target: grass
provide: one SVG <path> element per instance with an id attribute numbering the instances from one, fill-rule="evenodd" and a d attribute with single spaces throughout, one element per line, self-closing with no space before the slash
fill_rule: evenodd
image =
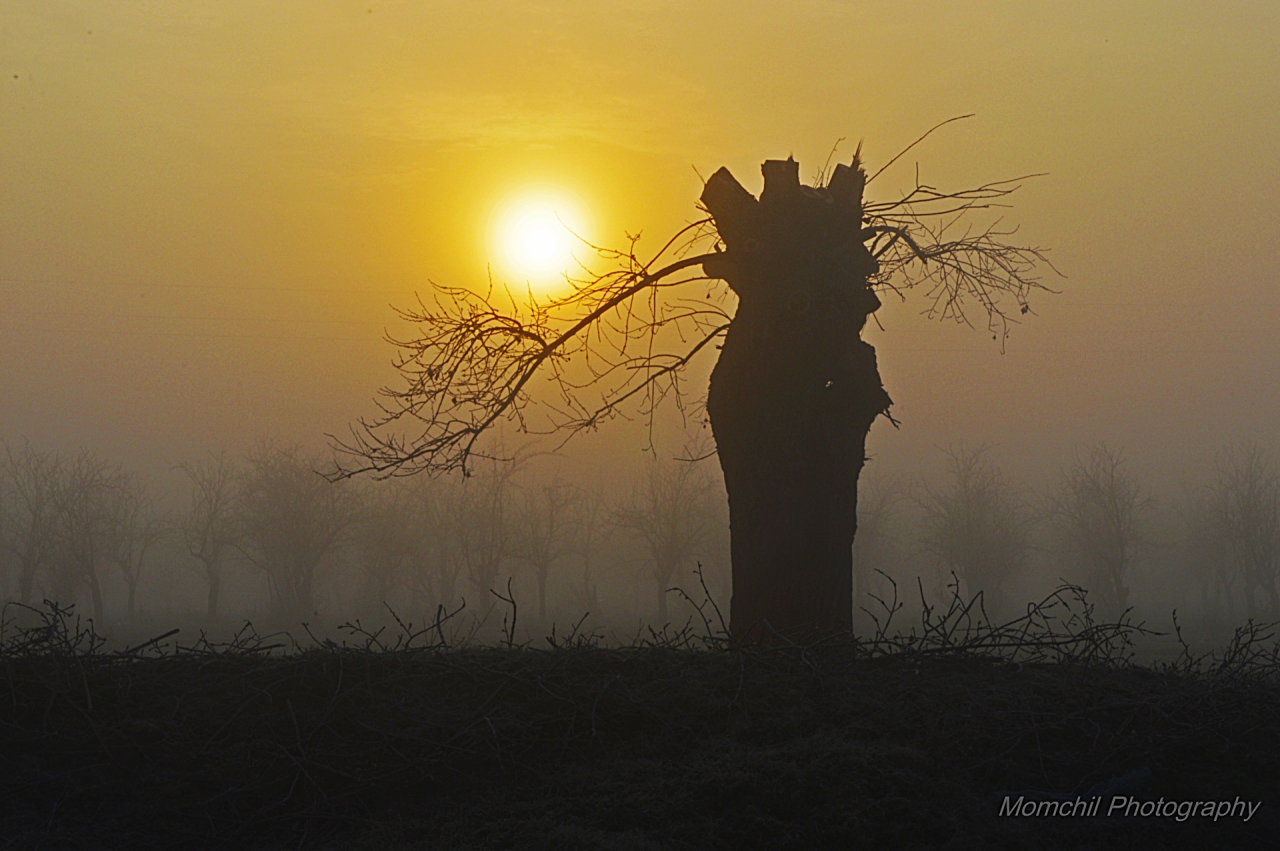
<path id="1" fill-rule="evenodd" d="M 541 649 L 514 642 L 514 617 L 497 647 L 458 646 L 448 639 L 445 612 L 425 628 L 405 624 L 379 631 L 349 623 L 345 643 L 258 635 L 248 624 L 232 641 L 174 645 L 169 635 L 140 648 L 109 652 L 92 628 L 56 606 L 24 611 L 0 630 L 0 848 L 628 849 L 811 848 L 1270 848 L 1280 839 L 1280 666 L 1272 630 L 1250 624 L 1219 654 L 1148 667 L 1132 662 L 1132 645 L 1142 625 L 1096 623 L 1082 593 L 1066 587 L 1007 625 L 988 622 L 977 599 L 926 610 L 914 630 L 893 631 L 896 602 L 885 604 L 880 631 L 871 639 L 786 637 L 743 648 L 726 639 L 712 604 L 700 603 L 695 626 L 654 632 L 627 647 L 606 647 L 591 636 L 552 637 Z M 1003 790 L 1076 792 L 1140 767 L 1156 778 L 1141 799 L 1263 801 L 1253 819 L 1013 818 L 998 816 Z"/>

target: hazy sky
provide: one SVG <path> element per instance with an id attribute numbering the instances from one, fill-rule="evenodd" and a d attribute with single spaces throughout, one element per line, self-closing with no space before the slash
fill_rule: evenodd
<path id="1" fill-rule="evenodd" d="M 919 302 L 886 305 L 872 335 L 901 430 L 877 424 L 871 446 L 885 464 L 907 462 L 954 438 L 998 443 L 1010 458 L 1059 460 L 1074 443 L 1104 438 L 1148 462 L 1194 463 L 1230 438 L 1272 443 L 1280 415 L 1280 275 L 1280 5 L 1273 2 L 611 2 L 76 2 L 0 0 L 0 435 L 64 449 L 84 444 L 130 462 L 145 455 L 164 466 L 217 444 L 240 448 L 262 435 L 312 443 L 366 411 L 393 353 L 380 334 L 416 288 L 484 280 L 495 214 L 534 190 L 570 195 L 587 215 L 591 239 L 620 246 L 628 230 L 656 243 L 693 216 L 700 178 L 725 164 L 755 191 L 763 158 L 796 156 L 806 177 L 816 172 L 838 138 L 846 155 L 860 138 L 873 169 L 939 120 L 972 111 L 977 117 L 940 131 L 872 187 L 887 198 L 915 176 L 946 189 L 1037 171 L 1008 218 L 1067 275 L 1012 334 L 1004 354 L 983 332 L 923 322 Z"/>

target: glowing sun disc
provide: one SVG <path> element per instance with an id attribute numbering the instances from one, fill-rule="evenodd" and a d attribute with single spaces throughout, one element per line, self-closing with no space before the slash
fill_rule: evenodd
<path id="1" fill-rule="evenodd" d="M 556 279 L 578 267 L 573 254 L 583 245 L 578 238 L 582 231 L 583 219 L 576 206 L 565 199 L 547 196 L 526 197 L 509 205 L 499 218 L 495 236 L 497 252 L 503 272 L 534 282 Z"/>

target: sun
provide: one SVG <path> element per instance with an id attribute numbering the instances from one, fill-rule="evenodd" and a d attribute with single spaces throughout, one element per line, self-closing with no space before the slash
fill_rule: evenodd
<path id="1" fill-rule="evenodd" d="M 501 275 L 512 277 L 541 289 L 545 289 L 564 279 L 566 273 L 572 274 L 578 267 L 576 256 L 582 254 L 585 219 L 580 206 L 567 196 L 551 193 L 523 194 L 507 204 L 496 216 L 493 231 L 493 257 Z"/>

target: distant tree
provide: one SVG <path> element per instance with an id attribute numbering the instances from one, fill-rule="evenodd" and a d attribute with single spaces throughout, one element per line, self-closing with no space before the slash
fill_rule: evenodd
<path id="1" fill-rule="evenodd" d="M 1277 556 L 1280 549 L 1280 476 L 1271 458 L 1256 445 L 1227 447 L 1217 455 L 1216 478 L 1210 490 L 1210 515 L 1216 530 L 1215 538 L 1225 548 L 1241 579 L 1247 613 L 1252 618 L 1261 611 L 1257 597 L 1262 597 L 1270 617 L 1280 615 L 1280 597 L 1277 593 Z"/>
<path id="2" fill-rule="evenodd" d="M 1128 609 L 1129 589 L 1125 581 L 1133 563 L 1136 549 L 1143 541 L 1144 520 L 1152 505 L 1151 499 L 1143 495 L 1136 476 L 1128 468 L 1122 451 L 1114 451 L 1099 442 L 1082 455 L 1077 453 L 1064 473 L 1059 490 L 1049 504 L 1061 549 L 1085 569 L 1085 587 L 1099 594 L 1105 606 L 1117 615 Z"/>
<path id="3" fill-rule="evenodd" d="M 521 465 L 520 460 L 494 458 L 486 461 L 455 483 L 446 506 L 447 527 L 452 555 L 458 559 L 459 565 L 481 605 L 493 603 L 490 591 L 497 588 L 500 575 L 515 555 L 515 539 L 512 519 L 515 476 Z"/>
<path id="4" fill-rule="evenodd" d="M 923 510 L 924 547 L 940 558 L 945 567 L 954 571 L 970 593 L 983 592 L 989 611 L 1002 609 L 1004 585 L 1024 566 L 1030 547 L 1031 511 L 1023 495 L 988 456 L 988 447 L 975 450 L 952 447 L 946 451 L 948 462 L 945 484 L 936 488 L 926 485 L 920 503 Z"/>
<path id="5" fill-rule="evenodd" d="M 1236 622 L 1235 593 L 1241 571 L 1224 536 L 1224 530 L 1216 518 L 1215 495 L 1211 487 L 1186 488 L 1183 505 L 1180 510 L 1187 558 L 1200 591 L 1201 607 L 1206 617 L 1216 619 L 1225 614 L 1229 622 Z"/>
<path id="6" fill-rule="evenodd" d="M 0 493 L 4 503 L 4 525 L 0 532 L 0 540 L 17 568 L 20 603 L 31 604 L 37 577 L 50 566 L 57 545 L 58 519 L 57 497 L 64 473 L 62 460 L 56 453 L 38 452 L 25 443 L 19 451 L 4 442 L 3 473 L 6 485 Z"/>
<path id="7" fill-rule="evenodd" d="M 608 503 L 601 493 L 594 491 L 589 491 L 573 504 L 570 521 L 571 535 L 569 541 L 569 551 L 580 559 L 581 571 L 575 589 L 575 600 L 585 613 L 600 613 L 597 580 L 597 561 L 610 536 L 610 511 Z"/>
<path id="8" fill-rule="evenodd" d="M 434 479 L 417 477 L 404 483 L 419 549 L 407 576 L 410 591 L 418 601 L 429 606 L 452 605 L 458 595 L 458 583 L 465 566 L 459 552 L 459 537 L 451 524 L 459 515 L 456 504 L 458 489 L 465 483 L 452 479 Z"/>
<path id="9" fill-rule="evenodd" d="M 615 512 L 615 522 L 622 529 L 631 531 L 642 540 L 648 552 L 652 576 L 657 586 L 657 616 L 660 624 L 668 621 L 667 593 L 682 569 L 691 567 L 707 542 L 715 514 L 711 501 L 713 497 L 713 482 L 704 469 L 695 462 L 680 460 L 663 461 L 655 457 L 647 462 L 643 473 L 634 486 L 629 500 Z"/>
<path id="10" fill-rule="evenodd" d="M 320 458 L 306 455 L 297 449 L 268 446 L 249 454 L 238 490 L 237 506 L 238 524 L 241 531 L 235 546 L 254 567 L 268 578 L 273 614 L 284 621 L 305 618 L 313 607 L 316 573 L 323 562 L 342 544 L 355 515 L 346 484 L 332 483 L 317 472 L 323 462 Z"/>
<path id="11" fill-rule="evenodd" d="M 10 523 L 9 514 L 13 506 L 9 493 L 9 482 L 0 468 L 0 584 L 0 598 L 9 599 L 9 584 L 12 568 L 11 564 L 14 560 L 13 555 L 7 544 Z"/>
<path id="12" fill-rule="evenodd" d="M 172 520 L 158 512 L 143 483 L 134 475 L 126 474 L 121 476 L 110 507 L 111 514 L 106 535 L 106 558 L 119 569 L 127 589 L 127 614 L 131 618 L 135 612 L 136 597 L 147 553 L 173 530 Z"/>
<path id="13" fill-rule="evenodd" d="M 572 535 L 575 510 L 584 497 L 580 489 L 559 479 L 558 474 L 550 482 L 523 492 L 516 514 L 513 549 L 515 556 L 533 569 L 538 589 L 538 615 L 540 623 L 546 623 L 546 594 L 548 579 L 552 568 L 573 549 Z"/>
<path id="14" fill-rule="evenodd" d="M 994 340 L 1030 308 L 1029 298 L 1043 288 L 1032 272 L 1043 256 L 1036 248 L 1012 245 L 996 219 L 982 225 L 968 216 L 1006 203 L 1017 182 L 1000 182 L 948 193 L 925 184 L 880 201 L 865 196 L 881 170 L 868 176 L 859 152 L 808 187 L 801 184 L 795 159 L 764 161 L 764 188 L 757 199 L 723 167 L 709 177 L 699 198 L 706 216 L 678 233 L 652 258 L 640 258 L 635 246 L 601 253 L 616 269 L 573 282 L 568 294 L 520 306 L 507 290 L 436 287 L 435 298 L 402 312 L 420 330 L 397 344 L 404 387 L 383 389 L 378 418 L 360 422 L 340 448 L 349 460 L 340 474 L 398 475 L 465 468 L 483 436 L 506 419 L 531 432 L 589 431 L 634 405 L 649 413 L 665 398 L 680 399 L 684 369 L 704 352 L 716 355 L 705 406 L 730 505 L 733 583 L 731 630 L 748 640 L 766 620 L 776 630 L 849 631 L 852 627 L 852 546 L 856 525 L 856 484 L 864 462 L 866 437 L 873 422 L 891 408 L 873 347 L 860 338 L 868 317 L 882 305 L 878 294 L 922 291 L 929 316 L 965 323 L 980 312 Z"/>
<path id="15" fill-rule="evenodd" d="M 353 528 L 352 537 L 362 563 L 361 609 L 371 613 L 392 601 L 400 584 L 405 581 L 423 556 L 424 538 L 436 530 L 423 528 L 417 496 L 404 481 L 393 480 L 362 489 L 359 493 L 357 520 Z"/>
<path id="16" fill-rule="evenodd" d="M 897 526 L 901 508 L 909 494 L 900 479 L 877 475 L 862 477 L 859 482 L 858 515 L 858 533 L 853 542 L 853 568 L 856 605 L 861 609 L 875 610 L 869 595 L 878 592 L 883 582 L 877 582 L 875 572 L 879 570 L 887 573 L 891 567 L 891 555 L 899 541 Z"/>
<path id="17" fill-rule="evenodd" d="M 56 517 L 56 554 L 53 567 L 52 598 L 61 602 L 73 599 L 81 586 L 89 590 L 94 617 L 100 623 L 106 618 L 100 573 L 105 564 L 110 561 L 112 540 L 119 517 L 116 508 L 129 481 L 123 471 L 100 459 L 92 451 L 82 450 L 67 468 L 55 493 Z"/>
<path id="18" fill-rule="evenodd" d="M 196 561 L 207 591 L 206 610 L 210 618 L 216 618 L 226 563 L 240 535 L 236 510 L 240 480 L 237 468 L 223 451 L 180 466 L 191 485 L 190 507 L 180 526 L 185 545 Z"/>

